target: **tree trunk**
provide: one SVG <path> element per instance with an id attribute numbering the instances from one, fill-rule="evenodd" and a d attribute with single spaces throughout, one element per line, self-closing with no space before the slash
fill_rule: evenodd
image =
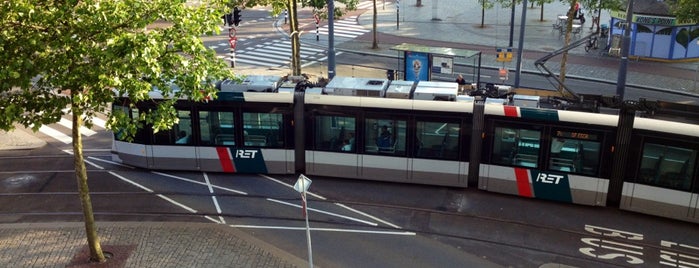
<path id="1" fill-rule="evenodd" d="M 298 27 L 297 8 L 297 4 L 295 0 L 289 0 L 287 4 L 289 8 L 290 29 L 291 49 L 291 71 L 293 76 L 297 76 L 301 75 L 300 52 L 300 35 Z"/>
<path id="2" fill-rule="evenodd" d="M 72 132 L 73 143 L 74 165 L 77 182 L 83 213 L 88 245 L 90 252 L 90 260 L 94 262 L 105 262 L 106 260 L 100 245 L 100 240 L 98 236 L 89 192 L 86 169 L 82 148 L 83 145 L 80 133 L 80 128 L 83 124 L 81 114 L 77 109 L 73 109 L 72 114 L 73 119 Z M 70 94 L 75 96 L 76 93 Z"/>
<path id="3" fill-rule="evenodd" d="M 544 5 L 542 2 L 540 12 L 540 21 L 542 21 L 543 23 L 544 19 Z"/>
<path id="4" fill-rule="evenodd" d="M 567 14 L 568 18 L 567 23 L 564 27 L 566 27 L 564 42 L 564 48 L 570 44 L 572 27 L 575 11 L 575 6 L 578 1 L 572 1 L 570 8 Z M 562 55 L 559 78 L 562 83 L 565 83 L 566 70 L 566 66 L 568 55 L 568 51 L 564 51 Z M 564 89 L 562 84 L 559 87 L 559 91 L 563 91 Z"/>
<path id="5" fill-rule="evenodd" d="M 378 44 L 377 33 L 377 9 L 376 0 L 373 0 L 373 26 L 372 24 L 373 30 L 373 38 L 372 49 L 377 49 L 379 48 Z"/>
<path id="6" fill-rule="evenodd" d="M 486 7 L 482 6 L 481 22 L 481 26 L 479 27 L 483 28 L 485 27 L 484 24 L 484 22 L 485 8 Z"/>

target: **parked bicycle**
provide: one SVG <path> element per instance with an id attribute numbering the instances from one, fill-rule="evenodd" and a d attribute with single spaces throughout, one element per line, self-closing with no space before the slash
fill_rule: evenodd
<path id="1" fill-rule="evenodd" d="M 596 35 L 589 38 L 587 43 L 584 48 L 586 52 L 589 52 L 591 48 L 592 49 L 598 49 L 598 35 L 597 37 Z"/>

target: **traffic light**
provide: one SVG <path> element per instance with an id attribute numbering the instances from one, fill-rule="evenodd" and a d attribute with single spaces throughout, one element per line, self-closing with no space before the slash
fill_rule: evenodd
<path id="1" fill-rule="evenodd" d="M 233 24 L 233 17 L 231 13 L 228 13 L 223 15 L 224 24 L 229 25 L 227 26 L 232 26 Z"/>
<path id="2" fill-rule="evenodd" d="M 241 10 L 236 7 L 235 6 L 233 13 L 233 24 L 236 26 L 238 26 L 241 21 Z"/>

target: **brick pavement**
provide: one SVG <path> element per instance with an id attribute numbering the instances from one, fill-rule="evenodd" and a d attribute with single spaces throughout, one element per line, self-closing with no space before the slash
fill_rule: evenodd
<path id="1" fill-rule="evenodd" d="M 130 223 L 98 222 L 99 234 L 103 250 L 108 251 L 111 246 L 132 246 L 133 250 L 126 259 L 123 267 L 308 267 L 308 262 L 292 255 L 234 228 L 214 223 L 192 223 L 150 222 Z M 83 222 L 74 223 L 40 223 L 0 224 L 0 264 L 4 267 L 84 267 L 71 262 L 73 257 L 87 245 Z M 100 267 L 115 267 L 113 266 L 96 266 Z"/>

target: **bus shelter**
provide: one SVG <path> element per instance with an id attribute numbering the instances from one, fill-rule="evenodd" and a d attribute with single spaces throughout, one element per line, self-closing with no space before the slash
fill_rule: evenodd
<path id="1" fill-rule="evenodd" d="M 478 85 L 480 81 L 481 53 L 480 51 L 453 48 L 439 47 L 434 47 L 422 45 L 404 43 L 390 48 L 399 52 L 399 66 L 403 66 L 403 80 L 410 81 L 432 81 L 433 79 L 440 80 L 454 80 L 459 74 L 463 76 L 466 81 L 470 81 Z"/>

